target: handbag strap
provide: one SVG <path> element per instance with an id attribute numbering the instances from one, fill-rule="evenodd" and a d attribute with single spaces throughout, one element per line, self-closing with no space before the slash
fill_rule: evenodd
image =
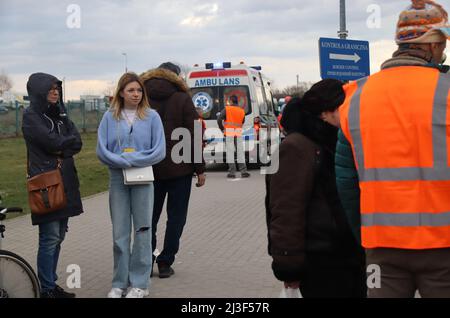
<path id="1" fill-rule="evenodd" d="M 29 159 L 29 152 L 27 148 L 27 159 L 26 176 L 28 180 L 30 177 L 29 171 L 31 167 Z M 62 164 L 63 160 L 61 158 L 57 157 L 57 168 L 61 169 L 62 168 Z"/>
<path id="2" fill-rule="evenodd" d="M 122 148 L 121 145 L 119 131 L 119 122 L 120 121 L 116 120 L 116 131 L 117 137 L 119 148 L 120 152 Z"/>
<path id="3" fill-rule="evenodd" d="M 26 175 L 27 179 L 31 178 L 30 177 L 29 171 L 30 169 L 29 156 L 29 152 L 27 148 L 27 160 Z"/>

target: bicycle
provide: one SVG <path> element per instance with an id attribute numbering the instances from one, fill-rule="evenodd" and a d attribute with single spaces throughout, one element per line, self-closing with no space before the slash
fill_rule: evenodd
<path id="1" fill-rule="evenodd" d="M 39 281 L 35 272 L 28 262 L 18 255 L 12 252 L 2 249 L 1 243 L 4 238 L 4 234 L 6 227 L 1 223 L 6 217 L 6 213 L 18 212 L 19 213 L 23 212 L 22 208 L 12 207 L 0 207 L 0 298 L 40 298 L 40 286 Z"/>

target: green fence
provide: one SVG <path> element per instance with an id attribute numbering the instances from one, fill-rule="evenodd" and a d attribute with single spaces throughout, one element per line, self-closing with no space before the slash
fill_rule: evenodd
<path id="1" fill-rule="evenodd" d="M 67 113 L 69 117 L 75 124 L 80 132 L 95 132 L 103 115 L 108 109 L 109 105 L 95 101 L 96 102 L 88 102 L 84 101 L 78 102 L 69 102 L 66 103 Z M 21 135 L 22 118 L 23 114 L 24 106 L 16 102 L 15 103 L 3 104 L 0 110 L 0 137 L 9 137 Z"/>

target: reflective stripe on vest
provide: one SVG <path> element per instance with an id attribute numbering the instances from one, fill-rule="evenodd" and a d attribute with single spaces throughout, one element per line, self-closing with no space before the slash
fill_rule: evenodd
<path id="1" fill-rule="evenodd" d="M 403 227 L 424 226 L 430 226 L 434 227 L 441 226 L 450 226 L 450 212 L 446 212 L 444 213 L 394 213 L 375 213 L 365 214 L 361 215 L 361 224 L 364 226 L 399 226 Z"/>
<path id="2" fill-rule="evenodd" d="M 354 144 L 355 158 L 358 165 L 358 172 L 360 181 L 374 181 L 378 180 L 391 181 L 424 180 L 431 181 L 450 180 L 450 170 L 447 163 L 448 146 L 446 142 L 447 130 L 446 122 L 447 114 L 447 99 L 449 91 L 450 75 L 441 73 L 439 76 L 438 84 L 435 93 L 433 105 L 432 127 L 433 151 L 433 167 L 429 168 L 423 167 L 393 168 L 366 168 L 364 164 L 364 157 L 360 126 L 360 109 L 361 93 L 367 81 L 367 77 L 359 81 L 357 90 L 352 98 L 348 116 L 349 118 L 350 133 Z"/>
<path id="3" fill-rule="evenodd" d="M 226 106 L 225 111 L 226 109 L 226 118 L 224 122 L 224 126 L 225 130 L 224 135 L 230 137 L 238 137 L 242 136 L 242 131 L 243 121 L 245 116 L 245 112 L 244 111 L 241 107 L 237 106 Z"/>

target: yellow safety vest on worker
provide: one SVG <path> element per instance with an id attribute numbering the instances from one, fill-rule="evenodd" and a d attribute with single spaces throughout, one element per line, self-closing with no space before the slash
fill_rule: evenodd
<path id="1" fill-rule="evenodd" d="M 362 245 L 366 248 L 375 248 L 379 247 L 413 249 L 450 248 L 450 75 L 441 73 L 437 69 L 417 66 L 403 66 L 383 70 L 371 76 L 349 84 L 345 87 L 346 99 L 340 109 L 341 129 L 351 145 L 358 172 L 361 195 L 361 233 Z"/>

